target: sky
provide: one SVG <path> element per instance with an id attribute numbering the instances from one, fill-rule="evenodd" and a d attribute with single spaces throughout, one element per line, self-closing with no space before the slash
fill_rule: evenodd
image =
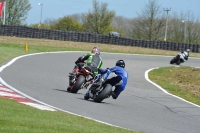
<path id="1" fill-rule="evenodd" d="M 68 15 L 83 13 L 86 13 L 93 8 L 92 3 L 93 0 L 29 0 L 30 3 L 32 8 L 31 9 L 28 13 L 28 17 L 26 20 L 27 25 L 32 24 L 39 23 L 41 19 L 42 23 L 46 19 L 56 19 L 61 18 Z M 108 3 L 108 9 L 111 10 L 115 11 L 117 17 L 118 16 L 122 16 L 128 18 L 134 18 L 138 16 L 137 13 L 139 13 L 146 8 L 145 7 L 145 6 L 148 2 L 148 0 L 96 0 L 101 3 L 101 2 Z M 186 13 L 189 11 L 194 14 L 195 17 L 199 17 L 200 13 L 200 0 L 157 0 L 158 3 L 164 11 L 164 7 L 166 9 L 170 9 L 171 7 L 171 12 L 170 10 L 169 14 L 175 12 L 179 13 L 180 12 Z M 43 3 L 42 6 L 37 4 L 39 3 Z"/>

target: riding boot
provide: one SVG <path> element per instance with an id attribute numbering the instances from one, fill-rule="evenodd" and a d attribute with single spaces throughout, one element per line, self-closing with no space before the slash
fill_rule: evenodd
<path id="1" fill-rule="evenodd" d="M 68 92 L 72 91 L 71 90 L 71 86 L 68 86 L 67 89 Z"/>
<path id="2" fill-rule="evenodd" d="M 116 99 L 116 95 L 114 91 L 112 91 L 111 94 L 112 98 L 115 99 Z"/>

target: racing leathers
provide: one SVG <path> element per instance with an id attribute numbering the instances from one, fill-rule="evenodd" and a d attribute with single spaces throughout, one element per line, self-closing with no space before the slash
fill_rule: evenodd
<path id="1" fill-rule="evenodd" d="M 99 72 L 100 73 L 102 74 L 104 79 L 105 79 L 105 83 L 104 84 L 107 82 L 108 82 L 113 86 L 115 86 L 115 88 L 113 92 L 112 91 L 112 95 L 113 99 L 117 99 L 117 98 L 120 94 L 125 88 L 127 84 L 128 78 L 128 72 L 123 68 L 119 66 L 115 66 L 115 67 L 104 69 L 100 69 Z M 111 73 L 115 73 L 116 75 L 116 76 L 109 79 L 107 79 L 108 77 Z"/>
<path id="2" fill-rule="evenodd" d="M 178 55 L 180 58 L 179 63 L 186 62 L 184 61 L 188 60 L 189 55 L 189 51 L 184 51 L 178 54 Z"/>
<path id="3" fill-rule="evenodd" d="M 97 54 L 92 53 L 88 53 L 88 54 L 82 56 L 78 58 L 78 60 L 74 63 L 77 65 L 79 70 L 81 70 L 81 69 L 83 65 L 79 64 L 82 62 L 86 62 L 83 64 L 86 66 L 90 66 L 93 72 L 94 76 L 97 74 L 98 74 L 98 69 L 102 67 L 103 61 L 102 63 L 102 58 Z"/>

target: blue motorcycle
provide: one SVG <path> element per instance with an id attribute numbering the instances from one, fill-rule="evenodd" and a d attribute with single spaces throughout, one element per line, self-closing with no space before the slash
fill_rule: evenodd
<path id="1" fill-rule="evenodd" d="M 84 99 L 87 100 L 91 98 L 92 99 L 94 100 L 92 101 L 99 103 L 103 101 L 105 99 L 110 97 L 111 95 L 113 86 L 108 82 L 105 82 L 107 81 L 103 79 L 103 75 L 99 74 L 98 74 L 94 77 L 93 82 L 91 86 L 84 96 Z M 108 77 L 107 79 L 109 79 L 117 75 L 115 73 L 111 73 Z"/>

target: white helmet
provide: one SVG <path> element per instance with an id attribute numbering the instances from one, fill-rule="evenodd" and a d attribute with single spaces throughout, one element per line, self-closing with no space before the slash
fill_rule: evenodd
<path id="1" fill-rule="evenodd" d="M 188 52 L 187 53 L 186 51 L 182 53 L 186 56 L 188 56 Z"/>

